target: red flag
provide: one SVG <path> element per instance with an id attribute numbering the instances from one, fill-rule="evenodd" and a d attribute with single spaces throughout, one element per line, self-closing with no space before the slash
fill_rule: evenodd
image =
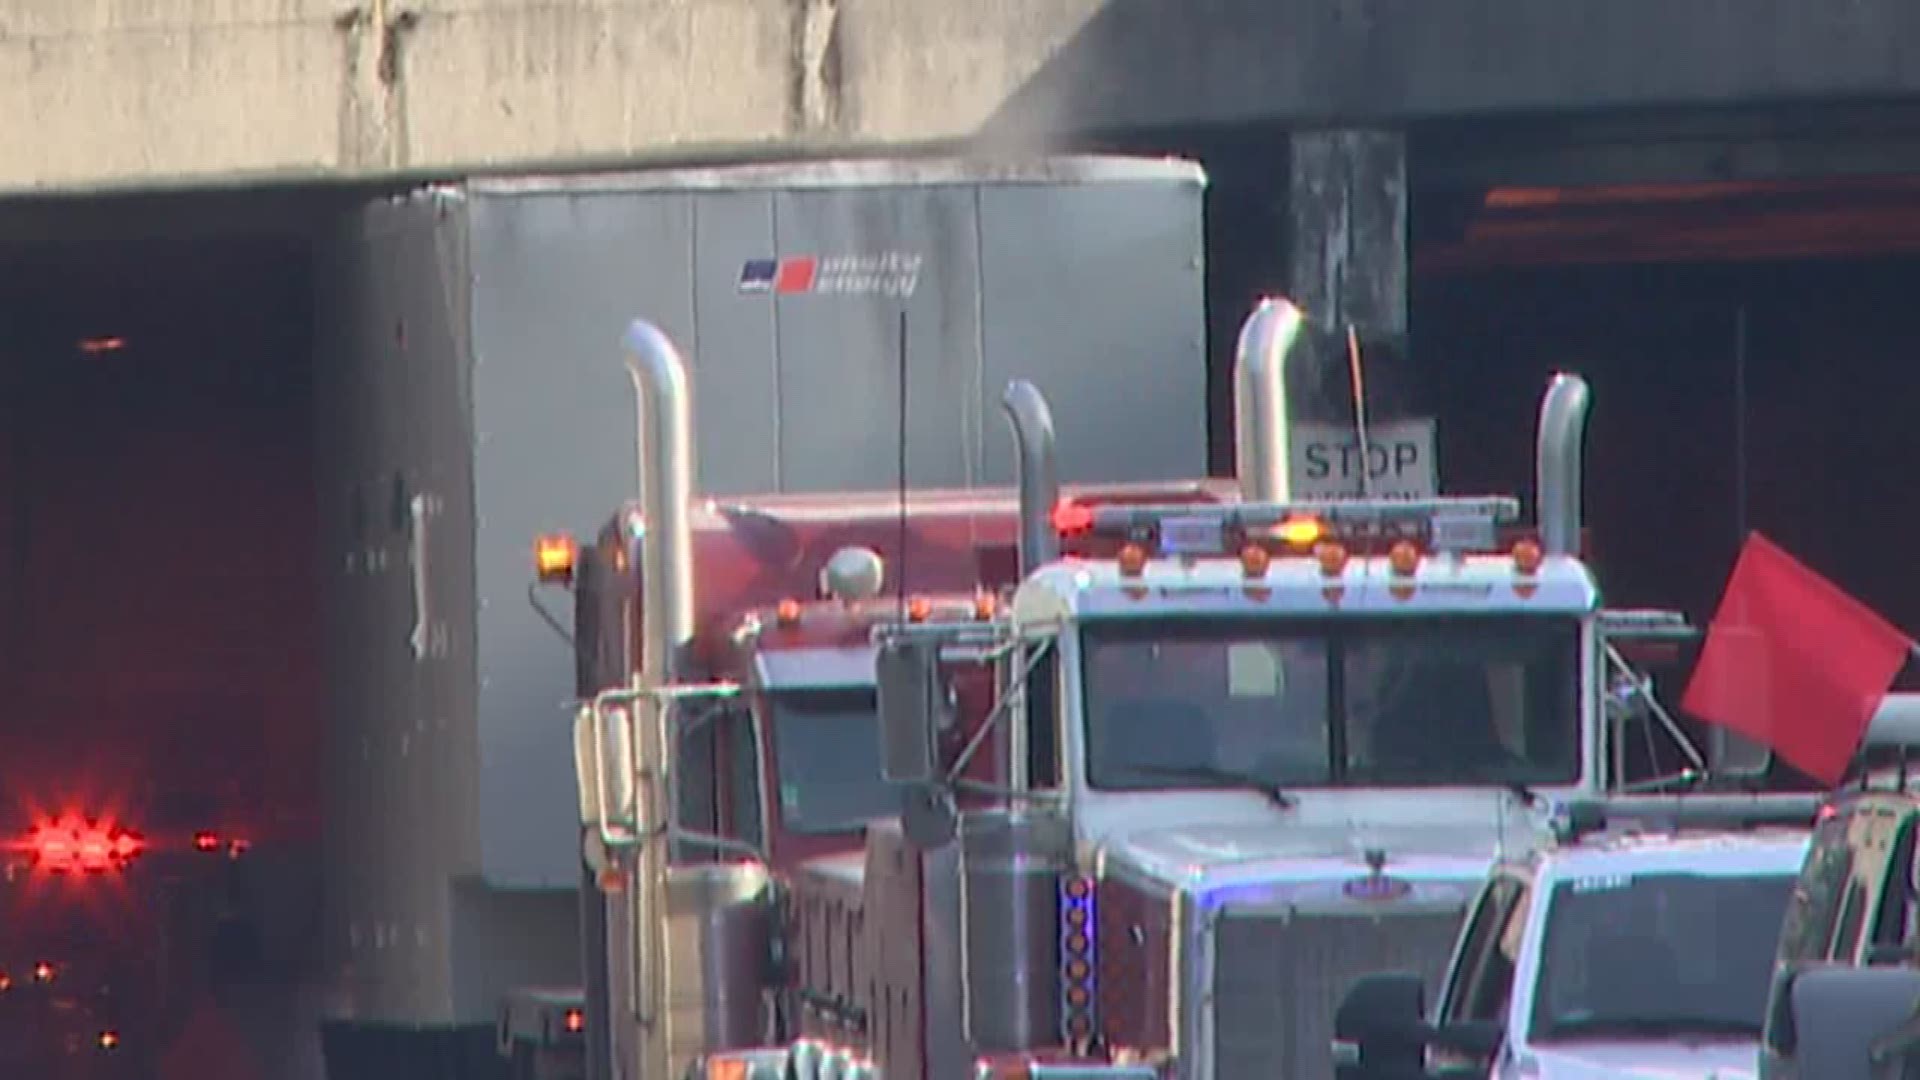
<path id="1" fill-rule="evenodd" d="M 1681 705 L 1686 712 L 1759 741 L 1807 775 L 1830 784 L 1839 782 L 1878 706 L 1913 649 L 1911 638 L 1756 532 L 1744 544 Z"/>

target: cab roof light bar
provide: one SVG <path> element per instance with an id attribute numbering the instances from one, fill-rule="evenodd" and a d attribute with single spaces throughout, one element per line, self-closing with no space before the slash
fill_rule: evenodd
<path id="1" fill-rule="evenodd" d="M 1742 794 L 1701 793 L 1651 796 L 1629 795 L 1577 800 L 1563 804 L 1556 814 L 1555 831 L 1564 840 L 1576 840 L 1622 824 L 1658 831 L 1685 829 L 1749 829 L 1765 827 L 1810 827 L 1828 797 L 1827 793 L 1790 792 Z"/>
<path id="2" fill-rule="evenodd" d="M 1474 519 L 1496 525 L 1511 524 L 1520 518 L 1519 500 L 1510 496 L 1452 497 L 1422 500 L 1388 499 L 1320 500 L 1267 503 L 1158 505 L 1102 504 L 1090 508 L 1094 533 L 1124 536 L 1159 531 L 1167 520 L 1204 520 L 1222 527 L 1247 530 L 1270 529 L 1292 520 L 1311 519 L 1337 530 L 1339 526 L 1430 525 L 1437 519 Z"/>

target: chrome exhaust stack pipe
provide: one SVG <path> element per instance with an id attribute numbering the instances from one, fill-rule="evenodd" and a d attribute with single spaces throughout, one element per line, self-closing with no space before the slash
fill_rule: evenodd
<path id="1" fill-rule="evenodd" d="M 1051 514 L 1060 496 L 1054 428 L 1049 405 L 1040 390 L 1028 380 L 1015 380 L 1007 386 L 1002 402 L 1008 416 L 1016 446 L 1020 524 L 1019 541 L 1019 572 L 1021 577 L 1059 557 L 1059 545 Z"/>
<path id="2" fill-rule="evenodd" d="M 1542 550 L 1548 556 L 1578 554 L 1583 523 L 1583 451 L 1591 395 L 1587 383 L 1579 374 L 1561 373 L 1554 376 L 1542 400 L 1537 438 L 1536 515 Z"/>
<path id="3" fill-rule="evenodd" d="M 690 386 L 685 363 L 671 340 L 653 324 L 635 319 L 623 338 L 626 365 L 635 387 L 640 428 L 637 439 L 642 513 L 642 669 L 639 698 L 634 702 L 636 783 L 642 810 L 642 832 L 661 830 L 638 845 L 631 900 L 636 993 L 638 1074 L 662 1077 L 678 1075 L 690 1051 L 696 1053 L 705 1033 L 671 998 L 690 973 L 697 984 L 701 956 L 675 956 L 670 950 L 671 844 L 678 800 L 670 759 L 674 742 L 667 698 L 651 692 L 673 685 L 683 649 L 693 636 L 693 576 L 689 512 L 692 478 Z"/>
<path id="4" fill-rule="evenodd" d="M 1284 298 L 1263 299 L 1244 323 L 1237 344 L 1234 370 L 1235 468 L 1243 501 L 1251 503 L 1284 503 L 1290 500 L 1290 422 L 1285 383 L 1286 364 L 1303 326 L 1301 309 Z"/>
<path id="5" fill-rule="evenodd" d="M 693 585 L 689 509 L 692 492 L 691 408 L 689 379 L 684 361 L 671 340 L 653 324 L 635 319 L 624 337 L 626 364 L 636 390 L 640 423 L 638 442 L 642 514 L 645 533 L 640 556 L 643 578 L 642 658 L 644 684 L 651 689 L 671 684 L 677 659 L 694 634 Z"/>

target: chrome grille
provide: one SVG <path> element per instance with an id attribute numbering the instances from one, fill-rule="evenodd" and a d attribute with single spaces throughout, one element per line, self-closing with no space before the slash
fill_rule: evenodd
<path id="1" fill-rule="evenodd" d="M 1427 980 L 1429 1000 L 1438 992 L 1465 909 L 1457 908 L 1381 913 L 1351 910 L 1318 912 L 1239 911 L 1229 908 L 1219 916 L 1214 944 L 1215 1078 L 1272 1077 L 1284 1080 L 1328 1080 L 1332 1075 L 1332 1017 L 1340 998 L 1358 975 L 1387 970 L 1417 971 Z"/>

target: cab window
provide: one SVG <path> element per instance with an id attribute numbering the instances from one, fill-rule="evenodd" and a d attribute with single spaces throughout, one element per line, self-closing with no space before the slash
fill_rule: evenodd
<path id="1" fill-rule="evenodd" d="M 1441 1016 L 1442 1023 L 1503 1020 L 1511 990 L 1527 912 L 1528 889 L 1526 883 L 1514 877 L 1504 875 L 1489 883 L 1475 909 Z"/>
<path id="2" fill-rule="evenodd" d="M 1828 954 L 1829 959 L 1850 963 L 1861 963 L 1865 956 L 1864 940 L 1869 929 L 1868 918 L 1880 905 L 1890 866 L 1895 861 L 1894 842 L 1902 817 L 1886 806 L 1865 807 L 1849 824 L 1847 842 L 1851 853 L 1852 867 L 1844 892 Z"/>
<path id="3" fill-rule="evenodd" d="M 1854 854 L 1848 832 L 1857 815 L 1850 810 L 1820 823 L 1814 831 L 1809 854 L 1790 897 L 1782 930 L 1779 960 L 1786 963 L 1800 963 L 1826 959 L 1837 928 L 1842 898 L 1852 877 Z"/>
<path id="4" fill-rule="evenodd" d="M 1859 876 L 1849 878 L 1832 944 L 1829 950 L 1829 958 L 1839 960 L 1851 960 L 1858 955 L 1858 945 L 1866 908 L 1866 890 Z"/>
<path id="5" fill-rule="evenodd" d="M 1915 941 L 1917 910 L 1914 865 L 1917 817 L 1909 814 L 1902 821 L 1887 868 L 1880 901 L 1874 916 L 1869 936 L 1870 960 L 1873 953 L 1899 950 L 1912 960 Z"/>

